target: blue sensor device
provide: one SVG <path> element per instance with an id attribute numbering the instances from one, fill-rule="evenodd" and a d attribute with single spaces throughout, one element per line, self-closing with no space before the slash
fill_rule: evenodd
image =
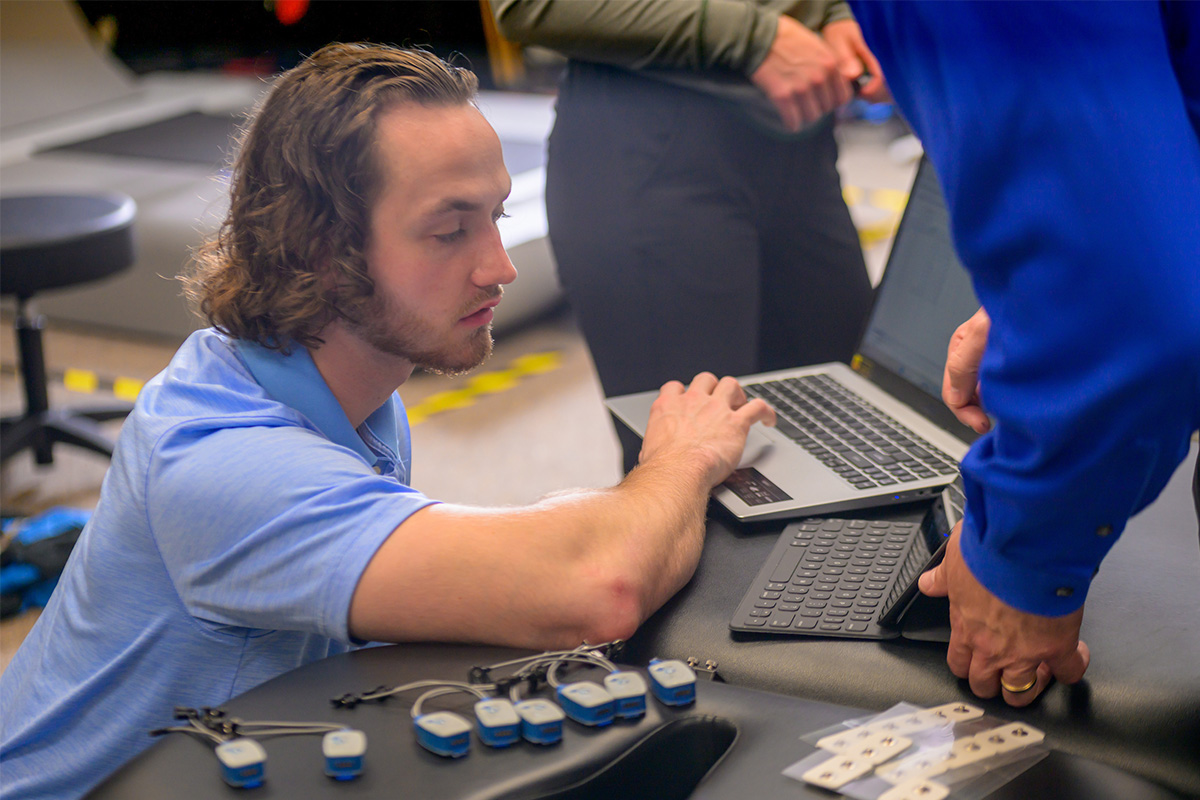
<path id="1" fill-rule="evenodd" d="M 596 683 L 587 680 L 573 683 L 560 685 L 556 691 L 558 701 L 566 715 L 577 722 L 588 726 L 597 727 L 607 726 L 613 722 L 615 711 L 615 702 L 611 694 Z"/>
<path id="2" fill-rule="evenodd" d="M 478 725 L 477 732 L 480 739 L 485 745 L 496 748 L 507 747 L 519 741 L 521 734 L 521 719 L 510 700 L 498 698 L 490 698 L 476 702 L 474 709 Z"/>
<path id="3" fill-rule="evenodd" d="M 333 731 L 325 734 L 322 741 L 322 750 L 325 761 L 325 774 L 333 779 L 341 781 L 351 780 L 361 775 L 363 770 L 366 747 L 366 736 L 362 731 L 351 729 Z"/>
<path id="4" fill-rule="evenodd" d="M 541 699 L 531 699 L 516 703 L 514 707 L 521 720 L 521 736 L 530 742 L 541 745 L 551 745 L 561 741 L 563 734 L 563 722 L 565 715 L 561 708 L 547 700 Z"/>
<path id="5" fill-rule="evenodd" d="M 215 753 L 221 765 L 223 779 L 229 785 L 235 788 L 256 788 L 265 782 L 265 768 L 266 752 L 257 741 L 247 738 L 238 738 L 223 742 L 215 748 Z"/>
<path id="6" fill-rule="evenodd" d="M 614 712 L 616 717 L 624 719 L 631 719 L 643 716 L 646 712 L 646 695 L 648 690 L 645 681 L 639 673 L 631 671 L 618 671 L 607 674 L 604 679 L 604 687 L 614 700 Z"/>
<path id="7" fill-rule="evenodd" d="M 469 750 L 471 725 L 466 719 L 452 712 L 440 711 L 417 716 L 414 720 L 414 727 L 418 742 L 422 747 L 439 756 L 454 758 L 466 756 Z"/>
<path id="8" fill-rule="evenodd" d="M 664 660 L 652 659 L 647 670 L 651 680 L 651 691 L 658 700 L 667 706 L 684 706 L 694 702 L 696 695 L 696 676 L 692 669 L 680 660 Z"/>

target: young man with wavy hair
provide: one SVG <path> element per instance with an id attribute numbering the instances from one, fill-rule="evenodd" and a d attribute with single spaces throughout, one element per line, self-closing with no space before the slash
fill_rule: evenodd
<path id="1" fill-rule="evenodd" d="M 409 487 L 410 445 L 404 407 L 395 391 L 417 367 L 458 372 L 479 365 L 491 352 L 490 322 L 504 286 L 516 277 L 495 226 L 510 188 L 498 138 L 472 103 L 476 78 L 423 52 L 364 45 L 329 45 L 278 79 L 245 135 L 232 177 L 230 212 L 218 234 L 200 251 L 186 290 L 214 326 L 189 337 L 166 370 L 146 386 L 124 428 L 96 510 L 47 609 L 4 675 L 4 789 L 24 797 L 78 797 L 151 741 L 145 732 L 170 722 L 173 705 L 215 706 L 282 672 L 369 641 L 435 640 L 481 642 L 541 648 L 626 637 L 690 578 L 701 550 L 707 493 L 736 466 L 749 425 L 773 415 L 761 400 L 747 401 L 736 381 L 702 373 L 689 384 L 667 383 L 655 407 L 638 467 L 616 488 L 564 492 L 525 508 L 474 508 L 438 503 Z"/>

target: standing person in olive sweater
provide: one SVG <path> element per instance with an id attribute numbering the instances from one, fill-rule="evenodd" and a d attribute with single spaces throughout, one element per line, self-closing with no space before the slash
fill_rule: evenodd
<path id="1" fill-rule="evenodd" d="M 605 0 L 583 3 L 548 0 L 506 0 L 494 4 L 499 28 L 509 39 L 550 47 L 569 56 L 549 145 L 547 204 L 551 242 L 565 289 L 586 337 L 607 396 L 650 389 L 671 378 L 693 374 L 700 364 L 732 376 L 823 361 L 849 359 L 870 303 L 871 290 L 856 232 L 842 197 L 831 111 L 853 98 L 851 82 L 867 72 L 864 97 L 880 98 L 886 94 L 880 71 L 845 3 L 723 0 Z"/>

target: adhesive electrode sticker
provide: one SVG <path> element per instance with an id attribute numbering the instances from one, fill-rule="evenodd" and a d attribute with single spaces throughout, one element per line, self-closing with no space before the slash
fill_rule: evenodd
<path id="1" fill-rule="evenodd" d="M 1045 750 L 1025 750 L 1045 740 L 1041 732 L 1023 723 L 1003 722 L 984 716 L 982 709 L 966 703 L 955 702 L 924 709 L 902 703 L 875 717 L 849 721 L 802 737 L 803 741 L 820 749 L 784 770 L 784 775 L 861 800 L 943 800 L 953 790 L 957 799 L 978 800 L 1007 782 L 1045 754 Z"/>

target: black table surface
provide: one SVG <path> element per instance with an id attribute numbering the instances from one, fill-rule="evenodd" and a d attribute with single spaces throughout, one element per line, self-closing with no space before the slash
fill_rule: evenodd
<path id="1" fill-rule="evenodd" d="M 1022 720 L 1043 730 L 1056 749 L 1113 765 L 1188 794 L 1200 796 L 1200 542 L 1190 485 L 1198 449 L 1194 443 L 1189 454 L 1159 498 L 1132 521 L 1103 564 L 1089 593 L 1081 636 L 1091 649 L 1092 661 L 1084 680 L 1075 686 L 1053 685 L 1026 710 L 1010 709 L 1000 700 L 980 701 L 947 669 L 945 644 L 903 640 L 874 641 L 736 634 L 727 629 L 731 615 L 777 539 L 782 523 L 747 526 L 712 512 L 702 559 L 693 580 L 638 631 L 629 644 L 628 657 L 637 664 L 654 657 L 711 659 L 729 683 L 817 701 L 883 710 L 902 700 L 926 707 L 960 699 L 979 704 L 997 716 Z M 842 517 L 919 517 L 924 508 L 908 507 Z"/>
<path id="2" fill-rule="evenodd" d="M 462 679 L 471 665 L 493 663 L 517 651 L 434 644 L 372 648 L 310 664 L 229 701 L 228 712 L 246 719 L 332 720 L 365 730 L 369 739 L 366 773 L 356 781 L 340 784 L 323 777 L 317 737 L 268 739 L 268 782 L 256 790 L 235 790 L 222 783 L 209 745 L 181 735 L 166 738 L 118 772 L 93 794 L 99 798 L 311 797 L 490 798 L 699 798 L 832 797 L 781 775 L 781 770 L 812 751 L 798 736 L 903 701 L 925 706 L 966 699 L 1002 719 L 1025 721 L 1046 732 L 1050 755 L 988 798 L 1121 799 L 1200 796 L 1200 550 L 1189 485 L 1196 447 L 1159 500 L 1134 520 L 1105 563 L 1089 597 L 1083 632 L 1093 651 L 1093 664 L 1082 684 L 1053 686 L 1027 710 L 1012 709 L 997 701 L 979 701 L 944 666 L 945 645 L 902 640 L 884 642 L 735 635 L 727 629 L 728 618 L 783 526 L 745 526 L 715 518 L 695 579 L 629 642 L 621 660 L 643 668 L 650 657 L 713 659 L 726 683 L 700 682 L 696 705 L 672 710 L 653 702 L 645 719 L 594 730 L 569 722 L 563 743 L 549 748 L 524 744 L 496 752 L 474 743 L 472 755 L 455 761 L 431 755 L 416 745 L 406 701 L 334 710 L 329 697 L 422 678 Z M 450 700 L 433 704 L 469 712 L 469 702 Z M 921 508 L 886 511 L 889 516 L 921 514 Z"/>
<path id="3" fill-rule="evenodd" d="M 826 799 L 836 796 L 781 775 L 783 769 L 815 751 L 799 737 L 864 714 L 861 710 L 700 680 L 695 705 L 671 709 L 651 700 L 645 718 L 593 729 L 568 721 L 562 743 L 547 747 L 521 743 L 502 750 L 488 749 L 475 740 L 467 757 L 449 760 L 426 752 L 416 744 L 409 713 L 411 698 L 334 709 L 330 697 L 423 678 L 464 679 L 471 665 L 488 664 L 516 655 L 517 651 L 449 645 L 402 645 L 367 649 L 320 661 L 279 677 L 227 703 L 226 712 L 244 719 L 336 722 L 362 730 L 369 740 L 364 774 L 353 782 L 335 782 L 323 776 L 319 736 L 263 739 L 267 757 L 265 784 L 250 791 L 224 785 L 210 745 L 183 735 L 169 736 L 119 771 L 90 796 L 104 800 L 219 798 L 400 798 L 486 800 L 533 798 L 560 800 L 744 800 L 775 797 Z M 992 800 L 1053 797 L 1057 800 L 1167 800 L 1178 795 L 1122 771 L 1079 757 L 1054 752 L 988 796 Z M 426 710 L 449 708 L 470 715 L 470 701 L 445 698 L 426 705 Z"/>

